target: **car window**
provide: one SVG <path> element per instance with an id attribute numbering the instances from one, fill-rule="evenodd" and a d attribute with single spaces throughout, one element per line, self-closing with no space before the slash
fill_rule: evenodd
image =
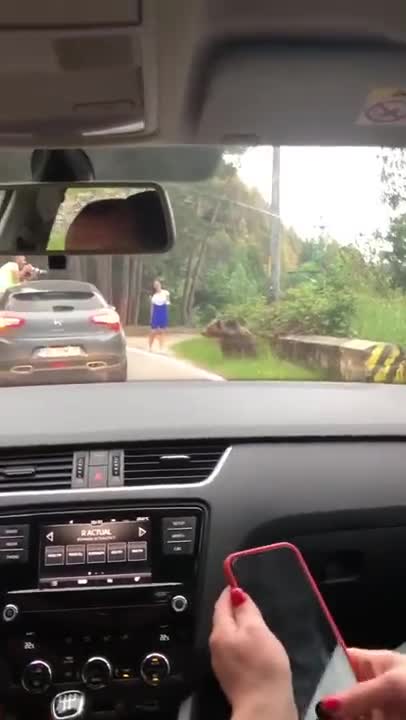
<path id="1" fill-rule="evenodd" d="M 91 292 L 85 292 L 47 291 L 43 292 L 39 291 L 27 292 L 14 293 L 10 295 L 6 303 L 5 309 L 8 311 L 21 312 L 51 312 L 59 309 L 60 311 L 89 310 L 96 310 L 104 307 L 104 304 L 99 296 Z"/>

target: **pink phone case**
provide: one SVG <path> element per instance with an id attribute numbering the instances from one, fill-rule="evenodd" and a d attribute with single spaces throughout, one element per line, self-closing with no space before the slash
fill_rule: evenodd
<path id="1" fill-rule="evenodd" d="M 338 644 L 341 646 L 351 666 L 352 664 L 342 637 L 330 613 L 303 557 L 298 548 L 292 544 L 287 542 L 280 542 L 267 546 L 263 546 L 233 553 L 228 556 L 224 562 L 224 569 L 226 580 L 230 587 L 237 587 L 238 583 L 233 573 L 233 564 L 236 559 L 240 557 L 274 551 L 281 549 L 288 549 L 294 553 L 298 561 L 303 572 L 304 576 L 309 583 L 318 602 L 322 610 L 325 615 Z"/>

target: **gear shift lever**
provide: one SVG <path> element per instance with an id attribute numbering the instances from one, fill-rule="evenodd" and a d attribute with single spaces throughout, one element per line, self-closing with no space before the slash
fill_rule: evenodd
<path id="1" fill-rule="evenodd" d="M 84 718 L 86 707 L 86 700 L 85 695 L 82 691 L 75 690 L 65 691 L 58 694 L 53 698 L 51 705 L 51 714 L 52 720 L 81 720 Z"/>

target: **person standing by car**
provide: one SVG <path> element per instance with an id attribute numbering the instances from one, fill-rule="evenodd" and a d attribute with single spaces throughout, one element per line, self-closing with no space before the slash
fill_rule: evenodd
<path id="1" fill-rule="evenodd" d="M 27 261 L 25 256 L 16 256 L 13 261 L 8 261 L 0 267 L 0 294 L 6 291 L 8 288 L 18 284 L 24 280 L 30 278 L 33 271 L 33 267 Z"/>
<path id="2" fill-rule="evenodd" d="M 155 280 L 153 286 L 154 292 L 151 299 L 151 317 L 149 341 L 149 350 L 152 351 L 154 340 L 158 339 L 160 349 L 162 352 L 163 346 L 164 334 L 168 326 L 169 320 L 169 314 L 168 310 L 170 303 L 169 292 L 163 288 L 160 280 Z"/>

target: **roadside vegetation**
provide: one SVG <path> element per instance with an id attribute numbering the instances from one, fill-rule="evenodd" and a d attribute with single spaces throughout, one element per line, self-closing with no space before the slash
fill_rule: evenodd
<path id="1" fill-rule="evenodd" d="M 323 372 L 310 370 L 281 359 L 274 354 L 266 343 L 261 343 L 257 358 L 224 358 L 219 346 L 215 340 L 204 338 L 194 338 L 179 342 L 171 348 L 179 358 L 187 360 L 198 366 L 215 373 L 229 380 L 273 380 L 277 381 L 290 380 L 304 381 L 311 380 L 324 380 Z"/>

